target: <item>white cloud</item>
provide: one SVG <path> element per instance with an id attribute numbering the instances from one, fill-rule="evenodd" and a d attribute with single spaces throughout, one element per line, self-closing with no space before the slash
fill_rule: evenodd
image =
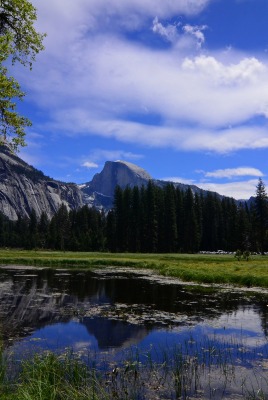
<path id="1" fill-rule="evenodd" d="M 82 166 L 88 168 L 98 168 L 98 164 L 97 164 L 93 162 L 87 161 L 83 163 Z"/>
<path id="2" fill-rule="evenodd" d="M 153 19 L 153 26 L 152 28 L 153 32 L 158 34 L 162 36 L 171 42 L 176 42 L 174 41 L 178 40 L 178 36 L 177 25 L 173 25 L 169 24 L 166 26 L 159 22 L 158 17 L 155 17 L 154 21 Z"/>
<path id="3" fill-rule="evenodd" d="M 220 169 L 210 172 L 205 172 L 205 177 L 220 178 L 226 178 L 231 179 L 235 177 L 248 176 L 261 177 L 265 175 L 258 169 L 250 167 L 237 167 L 239 168 L 234 168 Z"/>
<path id="4" fill-rule="evenodd" d="M 205 25 L 201 26 L 194 26 L 187 24 L 183 26 L 180 22 L 175 24 L 171 24 L 163 25 L 159 20 L 157 16 L 153 21 L 152 31 L 157 34 L 158 34 L 171 43 L 176 46 L 176 49 L 180 49 L 187 48 L 189 49 L 194 47 L 201 48 L 205 41 L 205 37 L 203 31 L 208 28 Z"/>
<path id="5" fill-rule="evenodd" d="M 198 180 L 188 179 L 177 177 L 171 177 L 169 178 L 165 178 L 164 180 L 177 183 L 182 183 L 191 185 L 195 185 L 200 188 L 206 190 L 213 191 L 211 192 L 216 192 L 224 196 L 232 197 L 238 200 L 246 200 L 255 195 L 256 191 L 256 187 L 259 179 L 254 179 L 243 181 L 230 182 L 226 183 L 210 182 L 205 182 Z"/>
<path id="6" fill-rule="evenodd" d="M 151 147 L 171 147 L 176 150 L 193 151 L 203 151 L 214 152 L 224 154 L 243 149 L 259 149 L 268 147 L 267 127 L 260 128 L 259 126 L 229 128 L 218 130 L 192 127 L 168 126 L 147 125 L 140 123 L 118 119 L 100 118 L 96 120 L 96 115 L 89 114 L 87 110 L 78 109 L 55 113 L 54 120 L 51 124 L 46 125 L 46 129 L 64 133 L 69 132 L 69 135 L 91 135 L 93 131 L 95 134 L 107 138 L 113 138 L 123 142 L 133 143 L 137 143 Z M 123 158 L 119 156 L 114 159 Z"/>
<path id="7" fill-rule="evenodd" d="M 255 179 L 250 180 L 237 182 L 221 183 L 209 183 L 199 182 L 195 184 L 201 188 L 219 193 L 219 194 L 235 198 L 236 199 L 249 199 L 250 197 L 255 195 L 256 191 L 256 186 L 259 180 Z"/>
<path id="8" fill-rule="evenodd" d="M 198 26 L 194 26 L 187 24 L 183 27 L 184 32 L 188 34 L 193 36 L 197 41 L 197 43 L 198 47 L 202 47 L 205 41 L 205 37 L 203 31 L 207 29 L 207 27 L 206 25 Z"/>
<path id="9" fill-rule="evenodd" d="M 208 56 L 202 55 L 192 59 L 186 58 L 182 64 L 182 68 L 189 71 L 199 73 L 206 77 L 213 80 L 216 85 L 238 85 L 258 83 L 260 77 L 264 76 L 263 74 L 267 72 L 267 67 L 261 62 L 254 57 L 248 58 L 243 58 L 242 60 L 235 64 L 226 65 L 219 61 L 214 56 Z"/>

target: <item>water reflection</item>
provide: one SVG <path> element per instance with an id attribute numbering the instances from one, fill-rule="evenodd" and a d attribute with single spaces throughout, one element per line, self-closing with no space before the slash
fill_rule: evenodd
<path id="1" fill-rule="evenodd" d="M 129 271 L 114 272 L 110 270 L 96 272 L 41 269 L 17 269 L 7 268 L 0 270 L 0 320 L 3 339 L 7 345 L 18 339 L 28 338 L 28 342 L 40 346 L 46 346 L 51 349 L 69 346 L 77 348 L 82 346 L 100 351 L 111 349 L 121 350 L 132 345 L 144 346 L 166 342 L 175 343 L 182 342 L 191 329 L 191 335 L 201 335 L 210 338 L 216 334 L 218 345 L 232 334 L 238 340 L 243 329 L 243 341 L 247 340 L 247 346 L 266 346 L 267 330 L 268 295 L 264 293 L 250 293 L 224 289 L 183 285 L 173 281 L 163 281 L 147 277 L 142 273 L 136 273 Z"/>

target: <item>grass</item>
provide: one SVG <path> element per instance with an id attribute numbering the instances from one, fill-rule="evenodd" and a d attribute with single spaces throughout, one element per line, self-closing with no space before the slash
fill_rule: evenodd
<path id="1" fill-rule="evenodd" d="M 262 400 L 267 399 L 268 379 L 265 373 L 265 369 L 252 367 L 245 369 L 240 364 L 243 360 L 236 360 L 239 352 L 238 344 L 231 341 L 226 344 L 225 348 L 217 349 L 210 341 L 199 344 L 187 339 L 184 345 L 165 349 L 151 349 L 144 354 L 133 347 L 118 364 L 108 364 L 105 368 L 97 370 L 97 366 L 89 368 L 86 363 L 77 358 L 71 351 L 64 355 L 56 355 L 50 352 L 35 356 L 31 359 L 21 362 L 21 368 L 13 380 L 0 380 L 0 400 L 106 400 L 116 399 L 120 400 L 183 399 L 197 398 L 202 399 L 231 399 L 236 395 L 243 399 Z M 265 359 L 265 354 L 259 360 L 259 364 Z M 154 359 L 156 354 L 159 359 Z"/>
<path id="2" fill-rule="evenodd" d="M 0 250 L 0 265 L 16 265 L 70 268 L 98 268 L 110 266 L 113 267 L 128 267 L 140 269 L 150 269 L 161 275 L 179 278 L 185 281 L 190 281 L 214 284 L 234 284 L 248 287 L 255 286 L 268 288 L 268 258 L 265 256 L 251 256 L 249 261 L 235 259 L 234 255 L 180 254 L 153 254 L 107 253 L 40 251 L 4 250 Z"/>
<path id="3" fill-rule="evenodd" d="M 95 376 L 95 372 L 88 369 L 86 365 L 70 354 L 63 356 L 58 356 L 50 352 L 37 355 L 30 360 L 22 361 L 20 371 L 13 380 L 6 380 L 2 379 L 0 383 L 0 396 L 1 400 L 97 400 L 97 391 L 101 394 L 102 390 Z"/>

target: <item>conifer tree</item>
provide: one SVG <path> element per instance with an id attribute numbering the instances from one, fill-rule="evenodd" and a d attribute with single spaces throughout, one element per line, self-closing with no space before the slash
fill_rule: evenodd
<path id="1" fill-rule="evenodd" d="M 188 188 L 184 195 L 183 214 L 184 212 L 183 219 L 184 232 L 183 241 L 183 250 L 187 253 L 192 253 L 198 251 L 198 228 L 197 221 L 194 204 L 194 197 L 191 188 Z"/>
<path id="2" fill-rule="evenodd" d="M 157 195 L 157 189 L 155 185 L 152 181 L 149 181 L 148 185 L 146 189 L 146 212 L 147 216 L 146 220 L 146 251 L 153 253 L 157 251 L 158 243 L 158 221 L 157 216 L 158 212 Z"/>
<path id="3" fill-rule="evenodd" d="M 168 184 L 164 189 L 164 193 L 165 207 L 163 215 L 164 215 L 165 229 L 165 252 L 173 252 L 177 251 L 178 247 L 178 241 L 177 226 L 176 213 L 175 190 L 173 184 Z"/>
<path id="4" fill-rule="evenodd" d="M 106 220 L 106 246 L 108 250 L 112 252 L 116 252 L 116 223 L 115 214 L 114 210 L 110 210 L 107 215 Z"/>
<path id="5" fill-rule="evenodd" d="M 256 217 L 257 229 L 257 233 L 258 241 L 261 253 L 264 254 L 265 247 L 266 235 L 268 215 L 268 199 L 265 186 L 261 178 L 260 178 L 257 185 L 256 190 L 255 205 Z"/>
<path id="6" fill-rule="evenodd" d="M 114 198 L 114 208 L 116 227 L 116 251 L 122 251 L 124 243 L 124 219 L 123 212 L 124 208 L 123 201 L 123 192 L 121 188 L 122 187 L 117 186 L 115 189 Z"/>
<path id="7" fill-rule="evenodd" d="M 131 218 L 130 245 L 130 251 L 134 252 L 138 252 L 141 251 L 141 216 L 142 208 L 140 200 L 140 192 L 139 187 L 135 186 L 132 191 L 131 211 Z"/>
<path id="8" fill-rule="evenodd" d="M 49 227 L 49 221 L 46 213 L 44 212 L 41 213 L 40 220 L 39 219 L 37 230 L 38 228 L 38 244 L 41 248 L 45 248 L 47 244 Z"/>

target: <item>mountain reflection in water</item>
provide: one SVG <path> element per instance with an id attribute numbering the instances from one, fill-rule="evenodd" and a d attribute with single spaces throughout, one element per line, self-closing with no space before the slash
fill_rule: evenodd
<path id="1" fill-rule="evenodd" d="M 172 280 L 164 280 L 148 277 L 143 273 L 121 270 L 78 271 L 64 270 L 13 268 L 0 268 L 0 324 L 2 339 L 7 346 L 13 343 L 17 346 L 24 345 L 30 346 L 30 342 L 41 338 L 39 346 L 53 348 L 70 346 L 75 349 L 84 346 L 101 352 L 108 349 L 121 350 L 137 344 L 141 348 L 155 344 L 175 344 L 186 339 L 190 331 L 193 338 L 197 341 L 202 337 L 211 337 L 217 335 L 218 346 L 229 335 L 235 335 L 239 341 L 243 330 L 248 346 L 257 346 L 261 349 L 267 345 L 267 330 L 268 294 L 260 292 L 250 293 L 232 289 L 222 289 L 210 287 L 184 285 Z"/>

